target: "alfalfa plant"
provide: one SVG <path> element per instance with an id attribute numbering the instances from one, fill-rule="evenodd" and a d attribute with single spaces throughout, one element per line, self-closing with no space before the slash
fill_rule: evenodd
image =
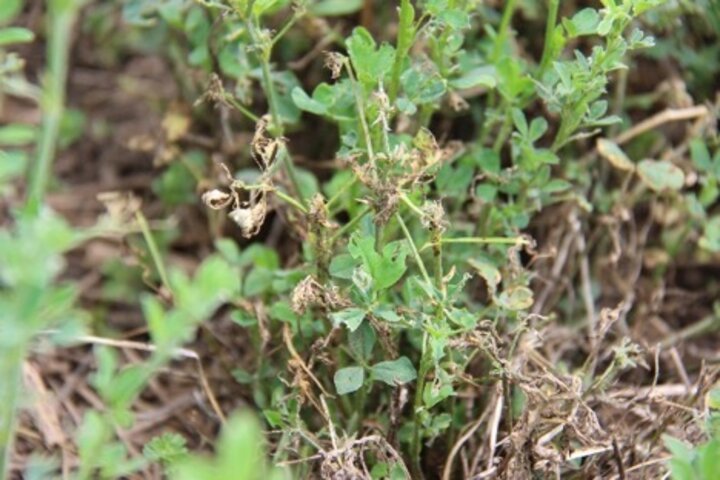
<path id="1" fill-rule="evenodd" d="M 76 292 L 73 285 L 55 282 L 64 265 L 63 253 L 77 245 L 84 237 L 84 233 L 73 231 L 65 221 L 43 206 L 43 199 L 58 138 L 59 123 L 63 114 L 64 92 L 68 62 L 69 35 L 81 2 L 72 0 L 53 0 L 48 3 L 48 27 L 52 33 L 48 43 L 48 65 L 43 85 L 39 88 L 27 82 L 21 74 L 23 62 L 19 56 L 7 51 L 8 46 L 33 40 L 35 34 L 21 27 L 0 27 L 0 92 L 20 95 L 36 101 L 42 106 L 44 122 L 39 130 L 29 125 L 11 124 L 0 128 L 0 187 L 5 194 L 12 190 L 9 181 L 21 175 L 27 167 L 27 154 L 23 147 L 36 144 L 35 161 L 30 167 L 30 191 L 25 205 L 17 208 L 11 228 L 0 230 L 0 307 L 4 311 L 0 347 L 0 478 L 8 474 L 18 409 L 21 400 L 23 362 L 38 334 L 50 328 L 59 330 L 58 339 L 66 338 L 82 324 L 83 314 L 74 308 Z M 23 6 L 23 2 L 9 1 L 0 6 L 0 25 L 10 23 Z"/>

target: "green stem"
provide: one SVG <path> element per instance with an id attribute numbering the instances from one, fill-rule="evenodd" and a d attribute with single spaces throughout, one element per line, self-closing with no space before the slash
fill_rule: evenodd
<path id="1" fill-rule="evenodd" d="M 260 121 L 260 118 L 234 98 L 233 94 L 226 93 L 224 98 L 229 104 L 247 117 L 247 118 L 256 123 Z"/>
<path id="2" fill-rule="evenodd" d="M 18 347 L 8 351 L 4 349 L 0 354 L 0 479 L 5 480 L 9 475 L 14 439 L 14 434 L 17 408 L 20 396 L 22 366 L 24 348 Z"/>
<path id="3" fill-rule="evenodd" d="M 542 79 L 551 60 L 554 48 L 554 43 L 553 38 L 556 25 L 559 7 L 559 0 L 549 0 L 548 13 L 545 35 L 543 54 L 542 53 L 541 61 L 538 72 L 536 76 L 538 80 Z"/>
<path id="4" fill-rule="evenodd" d="M 43 201 L 44 196 L 51 173 L 52 163 L 55 156 L 60 127 L 64 109 L 66 85 L 71 37 L 76 15 L 81 3 L 77 0 L 63 1 L 54 0 L 50 2 L 48 15 L 50 19 L 50 36 L 48 42 L 48 71 L 46 75 L 42 101 L 42 108 L 43 118 L 36 162 L 31 173 L 27 203 L 28 211 L 32 214 L 37 214 Z"/>
<path id="5" fill-rule="evenodd" d="M 276 196 L 283 200 L 304 214 L 308 214 L 307 208 L 301 203 L 297 200 L 291 196 L 279 190 L 275 190 L 274 192 Z"/>
<path id="6" fill-rule="evenodd" d="M 135 215 L 135 216 L 145 241 L 147 243 L 150 254 L 162 283 L 172 295 L 172 290 L 166 270 L 158 247 L 155 241 L 145 216 L 138 210 Z"/>
<path id="7" fill-rule="evenodd" d="M 424 216 L 424 212 L 411 201 L 407 196 L 408 195 L 403 194 L 400 198 L 402 202 L 406 204 L 414 214 L 418 216 L 421 220 Z"/>
<path id="8" fill-rule="evenodd" d="M 366 206 L 351 220 L 340 228 L 330 239 L 329 243 L 332 247 L 340 238 L 352 230 L 371 210 L 371 208 Z"/>
<path id="9" fill-rule="evenodd" d="M 399 12 L 399 21 L 397 41 L 394 63 L 392 69 L 391 81 L 389 89 L 389 95 L 390 105 L 394 104 L 396 98 L 399 91 L 403 63 L 413 42 L 415 33 L 413 25 L 414 19 L 414 9 L 410 0 L 402 0 Z"/>
<path id="10" fill-rule="evenodd" d="M 357 183 L 358 179 L 357 177 L 353 176 L 353 178 L 342 186 L 340 188 L 327 202 L 326 206 L 330 211 L 333 204 L 339 201 L 345 193 Z"/>
<path id="11" fill-rule="evenodd" d="M 248 4 L 247 9 L 245 14 L 248 31 L 254 44 L 258 46 L 261 50 L 258 56 L 260 62 L 264 89 L 267 96 L 270 110 L 271 119 L 269 131 L 276 137 L 281 137 L 284 133 L 284 127 L 279 112 L 279 108 L 277 102 L 277 94 L 272 78 L 270 67 L 270 62 L 274 40 L 267 45 L 263 45 L 257 31 L 256 19 L 252 12 L 255 1 L 251 0 Z M 282 162 L 294 190 L 303 205 L 306 205 L 294 165 L 286 148 L 283 148 L 281 154 L 283 155 Z M 289 29 L 297 18 L 297 14 L 286 26 Z M 281 34 L 284 34 L 285 30 L 284 28 Z"/>
<path id="12" fill-rule="evenodd" d="M 362 97 L 359 89 L 359 85 L 349 62 L 346 60 L 344 64 L 349 76 L 352 86 L 361 127 L 366 145 L 368 160 L 373 168 L 371 169 L 376 177 L 377 173 L 375 170 L 375 157 L 370 132 L 364 110 L 363 105 Z"/>
<path id="13" fill-rule="evenodd" d="M 265 185 L 255 184 L 251 185 L 247 185 L 239 181 L 232 184 L 240 189 L 247 190 L 263 190 L 270 191 L 276 195 L 279 198 L 295 208 L 304 214 L 308 214 L 309 212 L 306 206 L 301 203 L 300 201 L 278 189 L 269 188 Z"/>
<path id="14" fill-rule="evenodd" d="M 396 213 L 395 216 L 408 242 L 413 256 L 419 268 L 424 279 L 428 285 L 432 285 L 432 281 L 423 262 L 415 243 L 402 217 L 399 213 Z"/>
<path id="15" fill-rule="evenodd" d="M 510 23 L 517 5 L 517 0 L 507 0 L 497 35 L 495 39 L 491 61 L 494 63 L 499 59 L 502 49 L 507 37 Z"/>
<path id="16" fill-rule="evenodd" d="M 493 145 L 493 151 L 497 153 L 501 151 L 503 146 L 508 138 L 512 132 L 512 124 L 511 109 L 510 105 L 506 101 L 502 104 L 505 109 L 505 115 L 503 123 L 499 133 Z"/>
<path id="17" fill-rule="evenodd" d="M 422 479 L 424 476 L 420 464 L 420 458 L 422 446 L 421 432 L 422 426 L 421 412 L 423 401 L 423 392 L 425 387 L 426 377 L 430 369 L 431 360 L 430 355 L 431 350 L 428 347 L 428 333 L 424 331 L 423 338 L 421 358 L 413 404 L 413 434 L 411 448 L 411 457 L 412 467 L 414 471 L 414 478 Z"/>
<path id="18" fill-rule="evenodd" d="M 441 244 L 485 244 L 508 245 L 524 244 L 528 242 L 522 237 L 457 237 L 455 238 L 442 238 L 440 241 Z M 436 245 L 437 242 L 425 244 L 419 251 L 421 252 Z"/>
<path id="19" fill-rule="evenodd" d="M 295 13 L 291 18 L 282 28 L 279 32 L 274 35 L 271 41 L 270 45 L 270 49 L 274 48 L 276 44 L 304 14 Z"/>

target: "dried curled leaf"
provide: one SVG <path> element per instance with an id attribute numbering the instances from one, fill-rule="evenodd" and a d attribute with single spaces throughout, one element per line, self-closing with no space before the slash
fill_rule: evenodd
<path id="1" fill-rule="evenodd" d="M 131 192 L 110 191 L 97 194 L 97 198 L 105 207 L 108 213 L 109 218 L 113 224 L 122 225 L 127 224 L 132 221 L 135 214 L 141 207 L 141 200 Z"/>
<path id="2" fill-rule="evenodd" d="M 260 166 L 267 171 L 273 164 L 279 151 L 285 144 L 285 139 L 281 137 L 277 138 L 273 138 L 268 135 L 267 129 L 270 121 L 270 117 L 266 115 L 261 118 L 257 123 L 256 128 L 251 144 L 253 155 Z"/>
<path id="3" fill-rule="evenodd" d="M 264 193 L 258 201 L 247 202 L 243 205 L 237 206 L 230 212 L 229 217 L 240 227 L 242 236 L 246 238 L 250 238 L 258 233 L 265 219 L 267 212 L 267 203 Z"/>
<path id="4" fill-rule="evenodd" d="M 346 58 L 345 56 L 339 53 L 335 52 L 326 52 L 324 66 L 331 71 L 331 78 L 334 80 L 339 78 Z"/>
<path id="5" fill-rule="evenodd" d="M 218 210 L 223 209 L 229 206 L 233 201 L 233 196 L 218 189 L 214 189 L 207 192 L 202 195 L 202 202 L 210 208 L 214 210 Z"/>
<path id="6" fill-rule="evenodd" d="M 446 217 L 447 217 L 440 201 L 427 201 L 422 207 L 423 217 L 420 219 L 424 227 L 434 231 L 444 232 L 448 224 Z"/>

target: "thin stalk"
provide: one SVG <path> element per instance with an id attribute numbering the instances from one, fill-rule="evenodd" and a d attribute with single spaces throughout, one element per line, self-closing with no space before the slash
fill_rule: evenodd
<path id="1" fill-rule="evenodd" d="M 507 245 L 527 244 L 527 240 L 522 237 L 457 237 L 455 238 L 444 238 L 440 239 L 440 244 L 484 244 Z M 437 242 L 433 242 L 425 245 L 420 249 L 420 252 L 425 251 L 427 249 L 435 246 Z"/>
<path id="2" fill-rule="evenodd" d="M 389 95 L 390 105 L 394 104 L 396 98 L 400 88 L 400 79 L 402 71 L 402 66 L 413 41 L 415 33 L 413 24 L 414 20 L 414 9 L 410 0 L 402 0 L 399 12 L 399 21 L 397 42 L 394 62 L 392 69 L 391 81 L 389 89 Z"/>
<path id="3" fill-rule="evenodd" d="M 620 69 L 617 73 L 615 93 L 614 96 L 611 111 L 612 115 L 620 116 L 622 113 L 623 107 L 626 103 L 627 81 L 628 73 L 627 69 Z M 620 123 L 616 123 L 610 126 L 608 133 L 611 138 L 617 135 L 619 128 L 623 125 Z"/>
<path id="4" fill-rule="evenodd" d="M 72 32 L 78 10 L 81 4 L 78 0 L 64 1 L 50 1 L 49 13 L 50 23 L 50 36 L 48 42 L 48 69 L 45 79 L 41 105 L 43 117 L 36 162 L 32 171 L 29 186 L 29 195 L 27 201 L 27 207 L 30 213 L 37 214 L 42 203 L 51 173 L 52 163 L 55 156 L 61 120 L 63 115 L 65 99 L 65 92 Z"/>
<path id="5" fill-rule="evenodd" d="M 442 291 L 443 303 L 446 297 L 446 293 L 445 282 L 443 281 L 444 275 L 442 256 L 443 251 L 442 246 L 441 231 L 437 230 L 432 232 L 435 239 L 433 243 L 433 253 L 435 261 L 435 266 L 434 271 L 436 284 L 441 293 Z M 443 305 L 441 303 L 438 307 L 442 310 Z M 442 311 L 438 314 L 442 315 Z"/>
<path id="6" fill-rule="evenodd" d="M 256 23 L 256 19 L 252 11 L 256 0 L 249 0 L 245 14 L 247 28 L 253 43 L 261 48 L 258 58 L 260 62 L 261 66 L 263 88 L 267 96 L 270 111 L 271 119 L 269 131 L 276 137 L 281 137 L 284 133 L 284 127 L 279 112 L 279 108 L 277 102 L 277 94 L 272 78 L 270 66 L 270 62 L 274 41 L 271 40 L 269 44 L 263 45 L 258 33 Z M 302 195 L 302 192 L 293 163 L 287 150 L 284 147 L 281 152 L 283 165 L 295 192 L 304 206 L 306 202 Z M 290 21 L 286 28 L 291 28 L 294 21 Z M 251 112 L 240 110 L 247 115 Z"/>
<path id="7" fill-rule="evenodd" d="M 256 123 L 260 121 L 260 118 L 234 98 L 233 94 L 226 93 L 224 97 L 227 102 L 233 107 L 246 116 L 247 118 Z"/>
<path id="8" fill-rule="evenodd" d="M 420 479 L 424 478 L 422 470 L 420 466 L 420 458 L 422 446 L 421 436 L 422 422 L 420 415 L 423 399 L 423 393 L 425 386 L 426 377 L 430 369 L 431 361 L 431 350 L 428 346 L 428 334 L 425 330 L 423 337 L 421 359 L 419 368 L 415 395 L 413 403 L 413 435 L 411 447 L 411 459 L 414 477 Z"/>
<path id="9" fill-rule="evenodd" d="M 366 207 L 358 213 L 354 218 L 340 228 L 330 239 L 330 245 L 334 244 L 343 236 L 349 232 L 371 211 L 371 207 Z"/>
<path id="10" fill-rule="evenodd" d="M 282 136 L 284 132 L 284 127 L 283 127 L 279 112 L 274 84 L 272 80 L 269 62 L 269 57 L 268 59 L 264 53 L 262 56 L 261 67 L 263 79 L 265 86 L 265 90 L 268 97 L 268 101 L 271 113 L 272 123 L 270 130 L 277 136 Z"/>
<path id="11" fill-rule="evenodd" d="M 20 396 L 22 365 L 24 354 L 24 348 L 18 347 L 9 351 L 2 351 L 2 357 L 0 361 L 0 472 L 0 479 L 5 480 L 9 473 L 13 448 L 17 408 Z"/>
<path id="12" fill-rule="evenodd" d="M 491 59 L 493 63 L 499 59 L 502 49 L 508 34 L 510 23 L 517 5 L 517 0 L 508 0 L 506 2 L 498 32 L 495 39 L 493 51 Z"/>
<path id="13" fill-rule="evenodd" d="M 274 193 L 278 197 L 304 214 L 309 214 L 308 209 L 301 203 L 297 200 L 291 196 L 279 190 L 275 190 Z"/>
<path id="14" fill-rule="evenodd" d="M 418 216 L 421 220 L 424 216 L 424 212 L 411 201 L 407 196 L 408 195 L 403 194 L 400 198 L 402 202 L 406 204 L 411 210 L 412 212 Z"/>
<path id="15" fill-rule="evenodd" d="M 497 153 L 501 151 L 503 146 L 508 138 L 512 132 L 512 118 L 510 112 L 510 106 L 506 103 L 504 103 L 505 107 L 505 114 L 503 123 L 499 133 L 493 145 L 493 151 Z"/>
<path id="16" fill-rule="evenodd" d="M 361 95 L 359 89 L 358 83 L 351 66 L 347 60 L 345 60 L 344 64 L 349 76 L 352 86 L 361 126 L 365 140 L 368 156 L 368 160 L 373 168 L 374 175 L 378 175 L 375 169 L 375 157 L 370 132 L 365 114 Z"/>
<path id="17" fill-rule="evenodd" d="M 295 208 L 304 214 L 308 214 L 309 212 L 306 206 L 301 203 L 300 201 L 278 189 L 268 188 L 266 185 L 258 184 L 247 185 L 239 181 L 233 184 L 233 185 L 240 189 L 247 190 L 261 190 L 270 191 L 276 195 L 279 198 Z"/>
<path id="18" fill-rule="evenodd" d="M 135 215 L 137 221 L 142 233 L 144 239 L 148 246 L 150 254 L 162 283 L 172 295 L 172 290 L 166 270 L 158 247 L 155 241 L 145 216 L 138 210 Z"/>
<path id="19" fill-rule="evenodd" d="M 355 175 L 351 180 L 345 183 L 327 202 L 326 207 L 331 210 L 332 205 L 340 200 L 344 194 L 358 182 L 358 179 Z"/>
<path id="20" fill-rule="evenodd" d="M 423 262 L 415 243 L 402 217 L 399 213 L 396 213 L 395 216 L 407 240 L 411 250 L 411 252 L 419 268 L 424 279 L 428 285 L 432 285 L 432 281 Z"/>
<path id="21" fill-rule="evenodd" d="M 538 80 L 541 80 L 549 65 L 553 51 L 554 42 L 553 37 L 556 25 L 559 7 L 559 0 L 549 0 L 548 12 L 545 35 L 544 46 L 539 68 L 536 76 Z"/>
<path id="22" fill-rule="evenodd" d="M 291 18 L 281 29 L 281 30 L 274 35 L 270 43 L 270 49 L 274 48 L 276 44 L 295 24 L 303 15 L 296 12 Z"/>

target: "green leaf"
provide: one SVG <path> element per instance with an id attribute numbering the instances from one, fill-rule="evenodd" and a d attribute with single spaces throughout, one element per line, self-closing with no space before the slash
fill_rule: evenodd
<path id="1" fill-rule="evenodd" d="M 21 43 L 27 43 L 33 41 L 35 37 L 33 32 L 27 29 L 20 27 L 8 27 L 4 28 L 0 28 L 0 47 Z"/>
<path id="2" fill-rule="evenodd" d="M 19 124 L 15 123 L 0 127 L 0 145 L 11 146 L 24 146 L 32 143 L 36 140 L 37 128 L 31 125 Z"/>
<path id="3" fill-rule="evenodd" d="M 265 459 L 263 435 L 258 420 L 249 413 L 240 413 L 230 418 L 224 426 L 216 449 L 217 453 L 215 459 L 209 459 L 202 456 L 192 456 L 177 463 L 172 478 L 176 480 L 211 480 L 229 478 L 238 479 L 259 480 L 263 479 L 272 480 L 278 478 L 277 471 L 268 467 L 265 463 Z"/>
<path id="4" fill-rule="evenodd" d="M 371 34 L 363 27 L 356 27 L 351 36 L 346 43 L 351 61 L 360 82 L 368 86 L 373 86 L 383 79 L 387 73 L 391 70 L 393 64 L 395 51 L 393 47 L 387 44 L 382 45 L 376 51 L 376 44 Z"/>
<path id="5" fill-rule="evenodd" d="M 292 309 L 290 305 L 287 301 L 279 301 L 274 303 L 273 304 L 268 313 L 272 319 L 288 323 L 295 324 L 298 318 L 296 313 Z"/>
<path id="6" fill-rule="evenodd" d="M 412 363 L 407 357 L 404 356 L 392 361 L 386 361 L 375 364 L 371 367 L 371 371 L 373 379 L 394 386 L 407 383 L 417 378 L 417 373 Z"/>
<path id="7" fill-rule="evenodd" d="M 28 158 L 26 153 L 21 151 L 4 151 L 0 150 L 0 185 L 4 182 L 11 180 L 22 175 L 24 172 L 27 165 Z"/>
<path id="8" fill-rule="evenodd" d="M 692 463 L 695 456 L 691 446 L 680 440 L 668 435 L 663 435 L 662 438 L 666 447 L 672 454 L 675 459 L 683 462 Z"/>
<path id="9" fill-rule="evenodd" d="M 415 10 L 410 0 L 401 0 L 401 5 L 399 9 L 399 20 L 397 46 L 397 55 L 406 56 L 413 43 L 416 31 L 414 24 L 415 16 Z"/>
<path id="10" fill-rule="evenodd" d="M 598 11 L 592 8 L 585 8 L 576 13 L 570 20 L 566 19 L 563 19 L 563 24 L 569 37 L 575 37 L 595 34 L 598 28 L 600 21 Z"/>
<path id="11" fill-rule="evenodd" d="M 367 312 L 363 309 L 353 307 L 337 312 L 335 312 L 330 315 L 335 325 L 343 324 L 347 326 L 350 331 L 355 331 L 360 326 Z"/>
<path id="12" fill-rule="evenodd" d="M 478 87 L 494 88 L 497 84 L 497 82 L 493 67 L 482 67 L 474 68 L 461 76 L 450 81 L 450 85 L 454 88 L 459 89 L 468 89 Z"/>
<path id="13" fill-rule="evenodd" d="M 443 23 L 444 23 L 454 30 L 460 30 L 469 28 L 470 24 L 470 17 L 465 11 L 455 8 L 457 9 L 450 9 L 442 11 L 438 16 L 438 20 Z"/>
<path id="14" fill-rule="evenodd" d="M 349 344 L 352 351 L 365 362 L 371 358 L 374 345 L 376 341 L 376 335 L 375 331 L 369 322 L 363 322 L 356 331 L 351 331 L 348 337 Z"/>
<path id="15" fill-rule="evenodd" d="M 699 453 L 699 457 L 698 461 L 702 479 L 712 479 L 717 477 L 720 470 L 720 438 L 713 438 L 701 447 L 698 448 Z"/>
<path id="16" fill-rule="evenodd" d="M 349 280 L 352 278 L 353 272 L 358 263 L 350 254 L 341 254 L 334 257 L 331 262 L 329 268 L 329 273 L 334 277 Z"/>
<path id="17" fill-rule="evenodd" d="M 364 371 L 362 367 L 356 366 L 351 367 L 346 367 L 341 369 L 336 372 L 333 378 L 337 393 L 343 395 L 354 392 L 362 387 L 364 380 Z"/>
<path id="18" fill-rule="evenodd" d="M 694 164 L 700 171 L 706 172 L 711 170 L 713 163 L 708 149 L 704 141 L 698 138 L 696 138 L 690 142 L 691 157 Z"/>
<path id="19" fill-rule="evenodd" d="M 327 106 L 308 96 L 303 89 L 299 87 L 295 87 L 291 92 L 292 99 L 296 106 L 302 110 L 319 115 L 327 115 Z"/>
<path id="20" fill-rule="evenodd" d="M 455 393 L 451 384 L 437 381 L 426 384 L 423 394 L 423 402 L 427 408 L 431 408 Z"/>
<path id="21" fill-rule="evenodd" d="M 8 24 L 18 15 L 22 8 L 23 4 L 23 0 L 2 0 L 0 3 L 0 25 Z"/>
<path id="22" fill-rule="evenodd" d="M 406 271 L 405 260 L 409 252 L 409 248 L 405 242 L 398 241 L 387 244 L 383 249 L 382 255 L 375 251 L 375 240 L 373 236 L 361 236 L 355 233 L 351 238 L 348 247 L 351 255 L 357 259 L 361 259 L 367 271 L 373 279 L 373 289 L 378 290 L 386 289 L 397 283 Z"/>
<path id="23" fill-rule="evenodd" d="M 338 16 L 351 14 L 360 10 L 363 4 L 363 0 L 323 0 L 310 6 L 310 12 L 317 16 Z"/>
<path id="24" fill-rule="evenodd" d="M 455 324 L 461 327 L 466 330 L 473 329 L 477 324 L 479 320 L 478 316 L 464 308 L 451 308 L 448 312 L 448 318 Z"/>
<path id="25" fill-rule="evenodd" d="M 153 462 L 162 462 L 166 464 L 172 464 L 186 457 L 188 453 L 186 443 L 186 439 L 181 435 L 174 433 L 165 433 L 152 439 L 143 447 L 143 455 L 149 460 Z"/>
<path id="26" fill-rule="evenodd" d="M 637 172 L 644 184 L 653 190 L 659 192 L 667 190 L 680 190 L 683 186 L 685 179 L 683 171 L 678 167 L 668 161 L 643 160 L 639 163 Z"/>
<path id="27" fill-rule="evenodd" d="M 317 192 L 318 194 L 320 188 L 317 176 L 308 170 L 299 167 L 295 167 L 295 172 L 300 192 L 299 192 L 303 199 L 311 199 Z"/>
<path id="28" fill-rule="evenodd" d="M 699 246 L 702 248 L 711 252 L 720 252 L 720 215 L 713 217 L 706 222 L 704 228 L 704 232 L 702 236 L 699 240 Z"/>
<path id="29" fill-rule="evenodd" d="M 623 150 L 615 143 L 609 140 L 600 138 L 597 142 L 597 150 L 601 156 L 611 163 L 611 165 L 620 170 L 627 171 L 633 171 L 635 167 L 634 163 L 630 160 Z"/>

